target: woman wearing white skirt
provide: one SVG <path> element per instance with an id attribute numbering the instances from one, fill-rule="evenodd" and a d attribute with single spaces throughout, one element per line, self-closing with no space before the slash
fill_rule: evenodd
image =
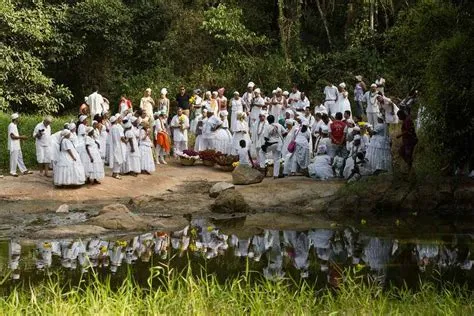
<path id="1" fill-rule="evenodd" d="M 235 133 L 237 129 L 238 131 L 238 117 L 239 113 L 243 112 L 243 102 L 239 95 L 239 92 L 235 91 L 234 93 L 234 97 L 231 101 L 231 131 Z M 237 145 L 238 147 L 238 143 L 237 141 Z"/>
<path id="2" fill-rule="evenodd" d="M 139 138 L 140 140 L 141 164 L 141 172 L 149 175 L 155 171 L 155 165 L 153 157 L 152 147 L 152 143 L 150 137 L 150 129 L 148 123 L 143 123 L 143 127 L 140 130 Z"/>
<path id="3" fill-rule="evenodd" d="M 379 113 L 378 120 L 378 124 L 374 128 L 372 132 L 373 136 L 371 137 L 369 145 L 367 150 L 366 157 L 368 160 L 368 167 L 372 172 L 379 171 L 386 171 L 391 172 L 392 168 L 392 161 L 390 145 L 390 139 L 388 135 L 388 125 L 384 123 L 383 117 Z"/>
<path id="4" fill-rule="evenodd" d="M 331 157 L 327 153 L 327 146 L 323 144 L 318 146 L 316 155 L 311 162 L 308 167 L 309 176 L 314 179 L 326 180 L 334 177 L 334 173 L 332 167 L 331 161 Z"/>
<path id="5" fill-rule="evenodd" d="M 247 151 L 250 147 L 251 143 L 249 132 L 249 127 L 247 121 L 247 115 L 243 112 L 236 112 L 236 118 L 237 120 L 234 127 L 234 132 L 232 142 L 232 148 L 231 155 L 237 155 L 240 149 L 240 140 L 245 140 L 246 144 Z"/>
<path id="6" fill-rule="evenodd" d="M 80 159 L 79 155 L 70 139 L 71 132 L 65 129 L 61 133 L 60 152 L 59 157 L 54 174 L 54 185 L 58 186 L 71 185 L 82 185 L 85 183 L 85 179 L 84 168 Z"/>
<path id="7" fill-rule="evenodd" d="M 137 137 L 132 129 L 132 124 L 129 120 L 124 126 L 125 133 L 124 133 L 126 141 L 126 155 L 124 173 L 129 174 L 133 176 L 137 176 L 141 171 L 140 160 L 141 160 L 140 155 L 140 151 L 138 147 Z"/>
<path id="8" fill-rule="evenodd" d="M 221 111 L 219 114 L 220 121 L 222 122 L 215 132 L 214 146 L 216 151 L 226 154 L 230 154 L 232 142 L 232 137 L 228 128 L 229 124 L 227 119 L 228 113 L 227 111 Z"/>
<path id="9" fill-rule="evenodd" d="M 100 146 L 98 142 L 94 137 L 95 130 L 91 127 L 86 127 L 86 133 L 87 135 L 85 139 L 85 152 L 87 153 L 88 159 L 83 160 L 83 163 L 87 182 L 98 184 L 100 184 L 99 180 L 102 180 L 105 176 L 104 167 L 104 163 L 102 159 L 99 147 Z"/>

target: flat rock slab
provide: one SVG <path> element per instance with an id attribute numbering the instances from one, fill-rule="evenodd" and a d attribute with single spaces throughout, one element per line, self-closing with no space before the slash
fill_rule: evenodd
<path id="1" fill-rule="evenodd" d="M 55 228 L 39 230 L 32 235 L 36 238 L 54 238 L 77 237 L 94 236 L 104 234 L 108 232 L 108 230 L 102 227 L 97 226 L 93 225 L 69 225 L 67 226 L 55 227 Z"/>
<path id="2" fill-rule="evenodd" d="M 251 208 L 245 200 L 243 196 L 240 192 L 233 190 L 226 190 L 219 194 L 217 198 L 210 208 L 212 213 L 228 213 L 226 214 L 235 213 L 246 213 L 250 212 Z"/>

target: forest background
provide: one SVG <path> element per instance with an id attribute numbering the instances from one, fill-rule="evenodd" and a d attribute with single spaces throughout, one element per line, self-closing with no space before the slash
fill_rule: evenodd
<path id="1" fill-rule="evenodd" d="M 235 90 L 242 91 L 248 81 L 253 81 L 267 93 L 277 87 L 288 88 L 296 82 L 314 104 L 322 99 L 322 90 L 328 79 L 334 83 L 347 82 L 351 94 L 356 75 L 362 75 L 368 85 L 380 74 L 387 80 L 387 95 L 395 99 L 405 97 L 412 88 L 421 92 L 420 102 L 425 108 L 421 148 L 426 166 L 438 171 L 446 162 L 462 162 L 472 158 L 474 133 L 473 81 L 474 25 L 472 1 L 452 0 L 226 0 L 219 1 L 189 0 L 0 0 L 0 111 L 39 114 L 51 113 L 62 114 L 77 109 L 96 84 L 115 107 L 121 95 L 126 95 L 137 105 L 144 89 L 150 86 L 156 93 L 163 87 L 167 87 L 172 99 L 181 84 L 189 88 L 213 89 L 224 86 L 229 94 Z"/>

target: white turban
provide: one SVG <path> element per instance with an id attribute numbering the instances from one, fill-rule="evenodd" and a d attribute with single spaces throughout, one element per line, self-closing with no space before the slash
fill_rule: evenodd
<path id="1" fill-rule="evenodd" d="M 239 95 L 239 92 L 238 91 L 234 91 L 233 95 L 234 94 L 235 95 Z"/>
<path id="2" fill-rule="evenodd" d="M 285 96 L 289 96 L 289 92 L 288 91 L 284 91 L 283 94 Z"/>
<path id="3" fill-rule="evenodd" d="M 160 92 L 162 95 L 167 95 L 168 92 L 166 88 L 162 88 Z"/>
<path id="4" fill-rule="evenodd" d="M 69 130 L 74 130 L 76 128 L 76 124 L 74 123 L 70 123 L 68 126 Z"/>
<path id="5" fill-rule="evenodd" d="M 346 88 L 346 84 L 343 82 L 339 84 L 339 88 L 340 87 L 344 89 Z"/>
<path id="6" fill-rule="evenodd" d="M 87 116 L 85 115 L 81 115 L 79 118 L 79 122 L 84 122 L 87 118 Z"/>
<path id="7" fill-rule="evenodd" d="M 370 87 L 373 88 L 377 88 L 377 84 L 373 83 L 372 83 Z"/>
<path id="8" fill-rule="evenodd" d="M 249 82 L 247 86 L 248 87 L 253 88 L 255 85 L 255 83 L 251 82 Z"/>
<path id="9" fill-rule="evenodd" d="M 257 88 L 253 91 L 256 93 L 260 94 L 261 92 L 260 88 Z"/>
<path id="10" fill-rule="evenodd" d="M 89 126 L 87 128 L 86 126 L 85 132 L 86 130 L 86 134 L 88 134 L 94 130 L 94 128 Z"/>
<path id="11" fill-rule="evenodd" d="M 11 115 L 11 119 L 14 120 L 19 118 L 19 114 L 18 113 L 14 113 Z"/>
<path id="12" fill-rule="evenodd" d="M 109 120 L 112 124 L 113 123 L 117 121 L 117 117 L 116 116 L 112 116 Z"/>
<path id="13" fill-rule="evenodd" d="M 279 87 L 277 87 L 276 91 L 281 93 L 282 91 L 283 90 Z"/>
<path id="14" fill-rule="evenodd" d="M 323 144 L 321 145 L 319 145 L 317 150 L 317 154 L 325 154 L 327 151 L 327 146 Z"/>
<path id="15" fill-rule="evenodd" d="M 67 136 L 71 134 L 71 131 L 67 129 L 65 129 L 61 131 L 60 136 L 63 137 Z"/>
<path id="16" fill-rule="evenodd" d="M 272 94 L 276 94 L 277 92 L 277 90 L 273 90 L 272 93 Z"/>

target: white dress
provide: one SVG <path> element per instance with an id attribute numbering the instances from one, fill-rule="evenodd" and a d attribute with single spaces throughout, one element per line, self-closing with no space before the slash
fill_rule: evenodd
<path id="1" fill-rule="evenodd" d="M 310 164 L 309 164 L 308 168 L 309 174 L 312 178 L 325 180 L 334 177 L 333 170 L 331 164 L 331 157 L 326 154 L 322 154 L 324 155 L 319 155 L 315 156 Z"/>
<path id="2" fill-rule="evenodd" d="M 101 157 L 101 154 L 97 142 L 91 136 L 86 136 L 85 143 L 86 149 L 85 151 L 88 159 L 83 160 L 83 164 L 86 176 L 88 178 L 92 180 L 102 180 L 105 176 L 104 167 L 104 163 Z M 87 147 L 93 159 L 93 162 L 90 161 L 90 157 L 87 154 Z"/>
<path id="3" fill-rule="evenodd" d="M 108 136 L 107 127 L 104 125 L 103 124 L 101 130 L 97 130 L 98 132 L 98 140 L 100 147 L 99 149 L 102 159 L 105 160 L 107 151 L 106 152 L 107 144 L 107 140 Z"/>
<path id="4" fill-rule="evenodd" d="M 205 150 L 205 145 L 203 131 L 204 133 L 204 127 L 207 121 L 207 117 L 203 118 L 202 116 L 198 121 L 196 127 L 196 135 L 194 150 L 199 152 Z"/>
<path id="5" fill-rule="evenodd" d="M 246 143 L 246 147 L 247 151 L 250 148 L 251 142 L 248 125 L 246 121 L 238 120 L 237 121 L 234 129 L 234 133 L 232 141 L 232 155 L 236 155 L 240 148 L 240 141 L 244 139 Z"/>
<path id="6" fill-rule="evenodd" d="M 233 98 L 231 101 L 231 131 L 234 132 L 236 131 L 238 122 L 237 117 L 237 113 L 243 111 L 243 102 L 241 98 L 235 99 Z"/>
<path id="7" fill-rule="evenodd" d="M 368 147 L 366 157 L 368 160 L 368 167 L 373 173 L 377 170 L 383 170 L 391 172 L 392 168 L 392 161 L 390 145 L 390 139 L 388 135 L 388 124 L 377 124 L 374 129 L 375 135 L 372 136 Z"/>
<path id="8" fill-rule="evenodd" d="M 65 185 L 83 185 L 85 182 L 85 177 L 84 168 L 81 161 L 78 153 L 71 141 L 67 138 L 63 138 L 60 145 L 60 150 L 59 159 L 56 165 L 54 176 L 54 185 L 58 186 Z M 74 161 L 67 150 L 72 150 L 72 154 L 76 160 Z"/>
<path id="9" fill-rule="evenodd" d="M 128 129 L 125 133 L 125 138 L 127 139 L 126 150 L 126 154 L 125 167 L 124 169 L 125 173 L 133 172 L 137 173 L 141 173 L 140 158 L 140 151 L 136 137 L 134 132 L 132 129 Z M 132 152 L 132 148 L 130 144 L 130 140 L 133 143 L 134 152 Z"/>
<path id="10" fill-rule="evenodd" d="M 86 159 L 87 155 L 87 153 L 85 153 L 85 148 L 86 126 L 83 124 L 79 124 L 77 128 L 77 137 L 74 143 L 77 151 L 81 159 Z"/>
<path id="11" fill-rule="evenodd" d="M 331 114 L 334 116 L 337 112 L 341 112 L 343 115 L 345 111 L 351 111 L 351 116 L 352 118 L 352 113 L 349 99 L 348 98 L 348 92 L 344 91 L 345 92 L 338 92 L 338 96 L 335 108 L 336 110 L 336 112 Z"/>
<path id="12" fill-rule="evenodd" d="M 216 131 L 214 142 L 214 147 L 217 152 L 221 152 L 225 154 L 229 154 L 231 153 L 232 145 L 232 136 L 229 130 L 228 125 L 228 121 L 225 117 L 220 126 Z"/>
<path id="13" fill-rule="evenodd" d="M 282 95 L 279 99 L 277 96 L 274 96 L 271 100 L 272 104 L 271 105 L 270 114 L 274 116 L 276 122 L 277 121 L 283 117 L 284 111 L 283 112 L 284 108 L 285 97 L 283 96 Z M 273 104 L 273 102 L 276 102 L 276 104 Z"/>
<path id="14" fill-rule="evenodd" d="M 140 129 L 140 141 L 141 163 L 141 170 L 143 170 L 151 173 L 155 171 L 155 164 L 153 158 L 152 147 L 152 143 L 147 133 L 144 129 Z"/>

